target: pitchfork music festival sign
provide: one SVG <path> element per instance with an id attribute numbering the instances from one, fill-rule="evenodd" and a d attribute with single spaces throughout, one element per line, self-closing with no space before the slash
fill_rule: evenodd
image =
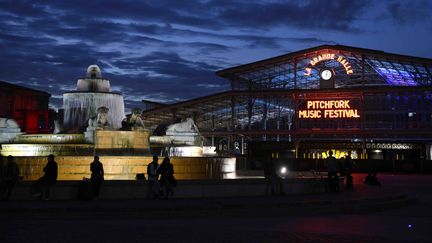
<path id="1" fill-rule="evenodd" d="M 299 109 L 298 114 L 298 118 L 306 119 L 310 118 L 311 119 L 316 119 L 323 118 L 327 119 L 342 118 L 359 118 L 360 116 L 357 108 L 353 107 L 350 103 L 350 100 L 346 99 L 337 99 L 333 100 L 310 100 L 306 101 L 306 105 L 305 109 Z"/>

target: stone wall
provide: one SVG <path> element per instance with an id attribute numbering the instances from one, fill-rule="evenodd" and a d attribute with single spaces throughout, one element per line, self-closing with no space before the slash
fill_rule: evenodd
<path id="1" fill-rule="evenodd" d="M 116 131 L 96 130 L 94 137 L 95 145 L 95 149 L 97 154 L 110 155 L 146 155 L 150 154 L 149 135 L 149 131 Z"/>
<path id="2" fill-rule="evenodd" d="M 235 158 L 213 157 L 171 157 L 171 163 L 173 163 L 176 178 L 181 180 L 184 179 L 201 179 L 224 178 L 232 178 L 235 174 Z M 104 164 L 105 180 L 135 180 L 136 174 L 141 173 L 146 173 L 148 164 L 152 161 L 152 156 L 100 156 L 100 161 Z M 90 164 L 93 160 L 93 156 L 56 156 L 55 159 L 58 164 L 58 180 L 81 180 L 85 177 L 90 178 Z M 14 157 L 20 168 L 20 173 L 24 178 L 24 180 L 35 180 L 43 175 L 43 169 L 47 162 L 47 157 Z M 162 158 L 160 158 L 159 163 L 162 163 Z"/>

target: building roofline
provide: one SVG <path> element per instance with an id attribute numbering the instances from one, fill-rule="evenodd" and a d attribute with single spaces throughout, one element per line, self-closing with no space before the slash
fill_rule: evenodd
<path id="1" fill-rule="evenodd" d="M 169 104 L 158 102 L 148 100 L 144 99 L 141 101 L 141 102 L 149 104 L 152 104 L 161 106 L 165 106 L 169 105 Z"/>
<path id="2" fill-rule="evenodd" d="M 257 67 L 277 62 L 298 58 L 315 51 L 326 49 L 331 49 L 349 52 L 357 52 L 362 54 L 381 57 L 389 59 L 406 61 L 411 62 L 421 62 L 428 63 L 432 66 L 432 59 L 391 53 L 387 53 L 383 51 L 342 45 L 321 45 L 318 46 L 301 50 L 278 56 L 265 59 L 254 62 L 233 67 L 217 71 L 216 74 L 221 77 L 226 78 L 230 77 L 231 74 L 235 72 L 243 71 Z"/>
<path id="3" fill-rule="evenodd" d="M 35 93 L 39 93 L 41 95 L 51 97 L 51 94 L 47 92 L 30 88 L 23 86 L 3 81 L 0 80 L 0 86 L 20 89 L 30 91 Z"/>

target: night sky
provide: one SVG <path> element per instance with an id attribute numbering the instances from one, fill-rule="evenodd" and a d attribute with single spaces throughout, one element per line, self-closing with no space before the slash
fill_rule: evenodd
<path id="1" fill-rule="evenodd" d="M 251 62 L 323 44 L 339 44 L 386 51 L 385 52 L 432 58 L 432 1 L 411 0 L 388 1 L 348 0 L 252 1 L 248 0 L 168 1 L 96 1 L 92 0 L 72 1 L 61 0 L 39 1 L 0 1 L 0 80 L 52 93 L 49 105 L 53 108 L 60 108 L 62 104 L 62 93 L 76 89 L 77 78 L 84 77 L 88 65 L 96 64 L 101 67 L 103 77 L 111 81 L 112 90 L 120 92 L 124 95 L 127 111 L 134 107 L 142 107 L 141 100 L 146 99 L 158 102 L 171 103 L 219 92 L 229 89 L 228 82 L 214 75 L 217 70 Z"/>

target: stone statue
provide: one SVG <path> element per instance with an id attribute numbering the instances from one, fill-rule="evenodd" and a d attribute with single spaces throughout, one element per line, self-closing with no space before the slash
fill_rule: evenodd
<path id="1" fill-rule="evenodd" d="M 94 136 L 95 130 L 108 130 L 112 129 L 108 114 L 109 109 L 106 107 L 99 107 L 97 110 L 97 116 L 92 118 L 88 120 L 88 126 L 84 134 L 87 142 L 94 143 Z"/>
<path id="2" fill-rule="evenodd" d="M 17 122 L 13 119 L 5 118 L 0 118 L 0 128 L 4 128 L 13 129 L 19 128 L 19 126 Z"/>
<path id="3" fill-rule="evenodd" d="M 6 118 L 0 118 L 0 143 L 9 143 L 19 135 L 22 134 L 19 125 L 14 119 Z"/>
<path id="4" fill-rule="evenodd" d="M 187 118 L 182 122 L 173 124 L 168 126 L 164 136 L 150 136 L 150 143 L 156 144 L 171 145 L 169 146 L 176 145 L 182 145 L 197 146 L 201 145 L 202 141 L 199 131 L 192 118 Z"/>
<path id="5" fill-rule="evenodd" d="M 57 134 L 61 133 L 64 129 L 62 125 L 61 125 L 59 120 L 54 120 L 54 129 L 53 134 Z"/>
<path id="6" fill-rule="evenodd" d="M 88 128 L 93 128 L 99 130 L 110 129 L 111 127 L 111 123 L 110 125 L 108 113 L 109 109 L 106 107 L 99 107 L 97 110 L 97 116 L 93 118 L 89 119 L 88 124 Z"/>
<path id="7" fill-rule="evenodd" d="M 166 131 L 166 135 L 181 133 L 199 133 L 199 131 L 192 118 L 186 118 L 186 120 L 182 122 L 173 124 L 168 126 Z"/>
<path id="8" fill-rule="evenodd" d="M 122 124 L 122 130 L 129 130 L 127 131 L 134 130 L 143 130 L 145 129 L 143 120 L 141 118 L 141 110 L 138 108 L 133 108 L 132 111 L 131 116 L 128 118 L 123 119 Z"/>

